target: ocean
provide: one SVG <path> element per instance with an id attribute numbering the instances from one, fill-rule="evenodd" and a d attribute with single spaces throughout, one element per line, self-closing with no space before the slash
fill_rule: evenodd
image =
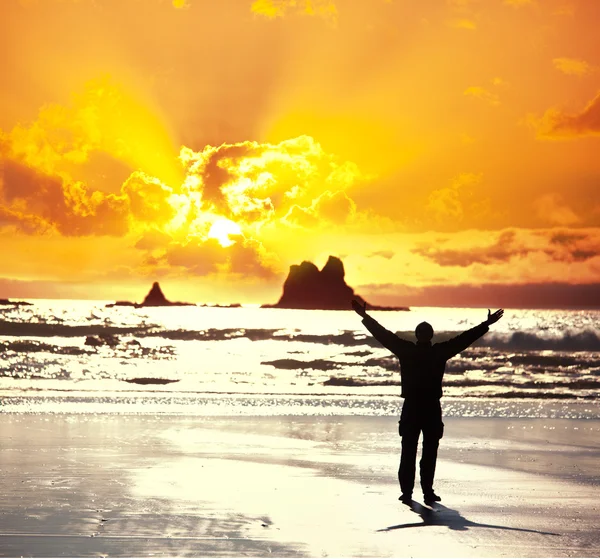
<path id="1" fill-rule="evenodd" d="M 302 415 L 358 414 L 367 415 L 396 414 L 402 405 L 398 360 L 374 340 L 353 311 L 317 311 L 243 307 L 236 308 L 195 306 L 154 308 L 106 307 L 107 301 L 71 300 L 32 300 L 29 306 L 0 306 L 0 410 L 5 412 L 56 413 L 173 413 L 215 415 L 297 414 Z M 507 309 L 502 320 L 474 345 L 448 362 L 444 379 L 444 411 L 450 415 L 600 418 L 600 335 L 598 310 L 543 310 Z M 369 313 L 383 325 L 406 339 L 414 339 L 414 326 L 424 320 L 431 322 L 436 333 L 433 341 L 444 340 L 485 320 L 487 309 L 419 307 L 406 311 L 374 311 Z"/>

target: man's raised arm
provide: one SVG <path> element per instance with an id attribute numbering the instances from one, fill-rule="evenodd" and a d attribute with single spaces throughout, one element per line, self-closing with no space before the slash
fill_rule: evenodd
<path id="1" fill-rule="evenodd" d="M 395 334 L 388 330 L 366 313 L 366 301 L 363 306 L 356 300 L 352 300 L 352 306 L 356 313 L 363 318 L 362 322 L 372 335 L 385 347 L 395 354 L 399 356 L 405 347 L 414 345 L 409 342 L 400 338 Z"/>
<path id="2" fill-rule="evenodd" d="M 489 331 L 489 326 L 501 319 L 504 313 L 504 309 L 499 309 L 492 314 L 488 308 L 488 318 L 480 324 L 447 341 L 437 345 L 443 346 L 444 352 L 446 355 L 446 360 L 458 354 L 474 343 L 479 338 Z"/>

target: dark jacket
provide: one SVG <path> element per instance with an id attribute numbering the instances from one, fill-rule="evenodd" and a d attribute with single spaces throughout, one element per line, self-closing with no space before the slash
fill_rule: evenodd
<path id="1" fill-rule="evenodd" d="M 447 341 L 435 344 L 419 342 L 414 343 L 400 338 L 395 334 L 383 327 L 371 317 L 367 316 L 362 321 L 365 326 L 378 341 L 398 357 L 401 368 L 401 381 L 402 389 L 401 396 L 408 400 L 416 400 L 423 401 L 440 399 L 442 395 L 442 381 L 447 360 L 453 357 L 468 347 L 489 330 L 488 325 L 484 322 Z"/>

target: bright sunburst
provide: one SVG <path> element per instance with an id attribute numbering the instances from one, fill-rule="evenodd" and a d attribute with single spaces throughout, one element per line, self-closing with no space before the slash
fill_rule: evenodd
<path id="1" fill-rule="evenodd" d="M 209 230 L 208 237 L 216 239 L 224 248 L 232 245 L 237 241 L 231 239 L 231 237 L 243 235 L 241 229 L 236 223 L 228 219 L 222 218 L 215 221 Z"/>

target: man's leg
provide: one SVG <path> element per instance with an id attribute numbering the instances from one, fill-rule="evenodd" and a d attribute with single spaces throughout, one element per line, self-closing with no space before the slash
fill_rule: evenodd
<path id="1" fill-rule="evenodd" d="M 426 496 L 433 494 L 433 485 L 435 473 L 437 457 L 437 453 L 439 445 L 439 438 L 427 435 L 425 430 L 424 432 L 423 439 L 423 445 L 422 454 L 420 462 L 420 476 L 421 486 L 424 496 Z"/>
<path id="2" fill-rule="evenodd" d="M 415 480 L 416 460 L 418 441 L 421 431 L 418 419 L 418 408 L 414 402 L 405 400 L 402 409 L 399 425 L 399 434 L 402 440 L 402 447 L 400 464 L 398 472 L 398 477 L 402 495 L 399 499 L 405 502 L 409 502 L 412 498 L 412 494 Z"/>
<path id="3" fill-rule="evenodd" d="M 415 411 L 409 403 L 405 402 L 403 407 L 399 424 L 399 434 L 402 440 L 401 458 L 398 473 L 398 477 L 402 495 L 400 499 L 406 502 L 411 500 L 415 481 L 416 459 L 418 442 L 420 431 Z"/>
<path id="4" fill-rule="evenodd" d="M 433 485 L 435 474 L 439 442 L 443 435 L 443 431 L 444 427 L 441 416 L 441 408 L 437 407 L 428 414 L 428 420 L 423 427 L 423 445 L 422 454 L 420 462 L 420 473 L 421 487 L 426 500 L 441 500 L 434 494 Z"/>
<path id="5" fill-rule="evenodd" d="M 419 436 L 419 431 L 405 434 L 402 437 L 402 447 L 400 464 L 398 474 L 399 482 L 403 498 L 407 499 L 411 498 L 413 491 L 415 479 L 417 449 Z"/>

